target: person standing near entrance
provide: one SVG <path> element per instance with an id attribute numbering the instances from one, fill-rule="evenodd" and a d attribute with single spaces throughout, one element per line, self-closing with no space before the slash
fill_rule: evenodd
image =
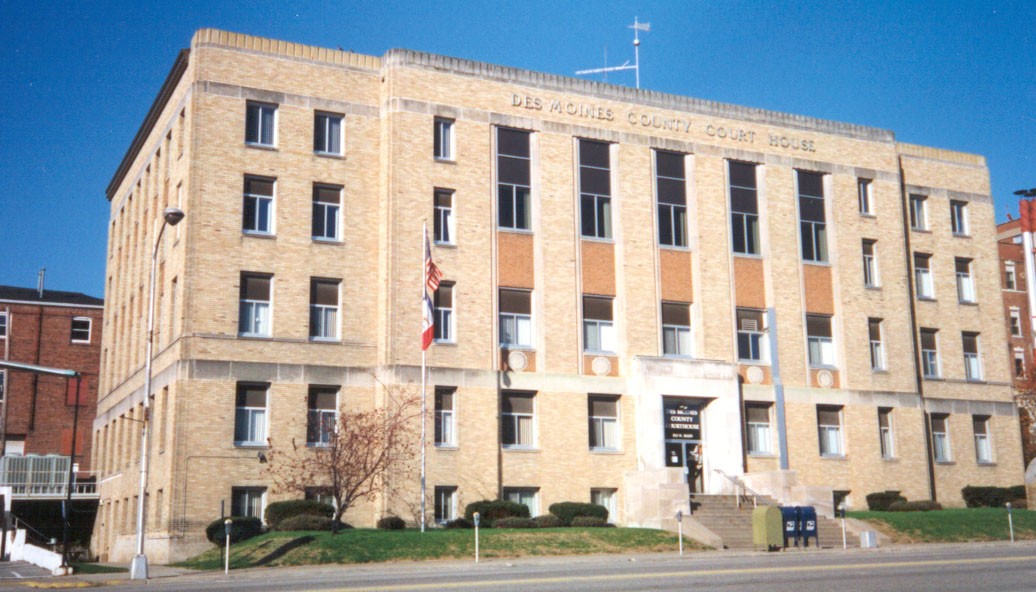
<path id="1" fill-rule="evenodd" d="M 687 473 L 689 489 L 693 493 L 702 493 L 703 487 L 701 445 L 697 444 L 692 447 L 686 459 L 687 467 Z"/>

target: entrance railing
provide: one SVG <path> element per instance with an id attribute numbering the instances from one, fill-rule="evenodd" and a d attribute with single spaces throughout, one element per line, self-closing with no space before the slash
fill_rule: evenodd
<path id="1" fill-rule="evenodd" d="M 766 499 L 760 500 L 764 496 L 748 487 L 740 477 L 730 475 L 718 468 L 713 471 L 725 478 L 734 485 L 737 509 L 741 509 L 743 498 L 746 505 L 750 498 L 753 508 L 757 507 L 760 503 L 767 505 Z"/>

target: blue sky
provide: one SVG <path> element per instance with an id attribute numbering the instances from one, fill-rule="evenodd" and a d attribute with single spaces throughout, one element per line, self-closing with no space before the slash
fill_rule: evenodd
<path id="1" fill-rule="evenodd" d="M 632 56 L 630 25 L 635 17 L 652 24 L 641 45 L 641 88 L 891 129 L 901 141 L 982 154 L 988 158 L 999 221 L 1018 209 L 1012 191 L 1036 185 L 1036 2 L 881 2 L 568 2 L 533 0 L 518 2 L 303 2 L 287 0 L 241 2 L 29 2 L 9 0 L 0 4 L 0 87 L 3 93 L 0 125 L 0 285 L 34 286 L 39 267 L 47 267 L 47 287 L 103 296 L 108 209 L 104 191 L 175 58 L 197 28 L 209 27 L 376 55 L 400 47 L 566 75 L 605 64 L 616 65 Z M 633 86 L 632 73 L 617 73 L 607 81 Z"/>

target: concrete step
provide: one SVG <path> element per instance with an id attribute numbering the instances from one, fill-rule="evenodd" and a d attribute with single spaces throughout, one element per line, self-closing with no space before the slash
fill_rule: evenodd
<path id="1" fill-rule="evenodd" d="M 752 505 L 743 503 L 740 509 L 737 507 L 735 495 L 691 495 L 692 517 L 721 538 L 725 549 L 750 550 L 754 548 L 752 540 Z M 842 543 L 841 524 L 837 521 L 818 516 L 818 537 L 821 547 L 839 547 Z M 849 547 L 859 547 L 858 537 L 847 533 L 846 541 Z M 816 546 L 816 539 L 810 539 L 810 547 Z M 764 498 L 770 505 L 774 505 L 771 498 Z M 803 548 L 801 539 L 799 549 Z"/>

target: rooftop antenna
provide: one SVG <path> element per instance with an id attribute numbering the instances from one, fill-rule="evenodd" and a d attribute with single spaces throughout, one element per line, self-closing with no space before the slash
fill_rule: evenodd
<path id="1" fill-rule="evenodd" d="M 37 289 L 39 298 L 42 299 L 44 292 L 45 267 L 41 267 L 40 271 L 38 273 L 38 282 Z"/>
<path id="2" fill-rule="evenodd" d="M 626 60 L 622 65 L 618 66 L 581 70 L 575 72 L 576 75 L 584 75 L 626 70 L 635 70 L 636 88 L 640 89 L 639 68 L 639 31 L 650 32 L 650 23 L 640 23 L 636 16 L 634 23 L 627 27 L 634 30 L 634 39 L 633 43 L 635 52 L 635 56 L 634 65 L 629 65 L 629 60 Z"/>

